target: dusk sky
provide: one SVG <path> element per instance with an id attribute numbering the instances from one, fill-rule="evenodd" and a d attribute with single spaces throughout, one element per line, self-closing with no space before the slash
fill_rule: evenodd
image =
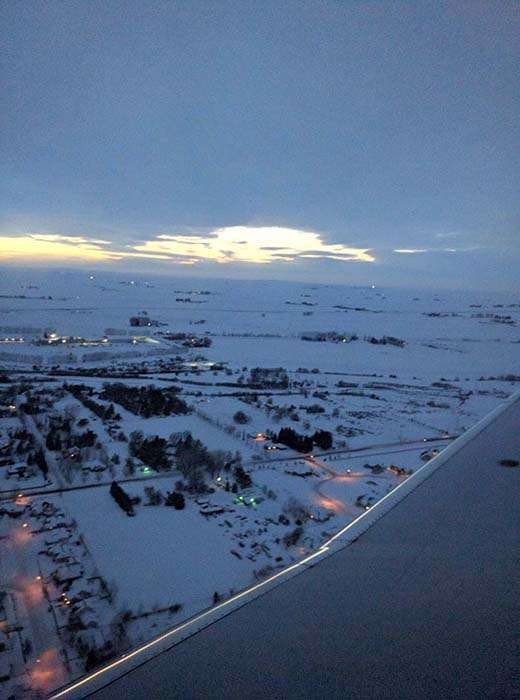
<path id="1" fill-rule="evenodd" d="M 520 259 L 519 132 L 520 2 L 461 2 L 364 2 L 320 0 L 151 1 L 39 1 L 4 2 L 0 11 L 2 50 L 0 190 L 0 263 L 54 265 L 224 277 L 307 280 L 317 282 L 518 290 Z"/>

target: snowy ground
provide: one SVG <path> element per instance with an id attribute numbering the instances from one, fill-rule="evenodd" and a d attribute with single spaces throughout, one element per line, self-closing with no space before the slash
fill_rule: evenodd
<path id="1" fill-rule="evenodd" d="M 53 595 L 52 614 L 70 626 L 69 612 L 77 609 L 96 639 L 111 641 L 119 653 L 305 554 L 392 489 L 435 450 L 439 450 L 509 395 L 520 382 L 520 299 L 485 293 L 469 294 L 278 283 L 153 279 L 94 273 L 43 272 L 9 269 L 0 273 L 0 510 L 18 508 L 20 513 L 0 516 L 5 547 L 15 540 L 22 544 L 24 567 L 33 574 L 43 565 L 45 589 Z M 174 465 L 159 473 L 138 459 L 128 469 L 129 439 L 135 430 L 150 438 L 189 432 L 209 449 L 240 456 L 253 484 L 234 493 L 224 487 L 234 481 L 230 471 L 206 476 L 207 494 L 186 493 L 185 509 L 146 504 L 149 485 L 167 495 L 183 478 Z M 111 404 L 100 396 L 106 382 L 122 382 L 129 387 L 177 388 L 191 413 L 144 418 L 115 403 L 116 418 L 100 417 L 66 385 L 76 385 L 103 410 Z M 67 553 L 41 554 L 42 534 L 34 534 L 33 517 L 44 501 L 59 509 L 71 527 Z M 263 437 L 286 426 L 309 436 L 319 429 L 332 432 L 333 446 L 309 458 Z M 76 450 L 54 450 L 47 440 L 53 424 L 66 417 L 72 439 L 92 430 L 93 445 Z M 9 552 L 0 583 L 23 612 L 28 596 L 15 584 L 20 553 Z M 39 606 L 40 623 L 34 614 L 24 614 L 24 635 L 33 640 L 42 656 L 42 630 L 56 628 L 50 611 Z M 17 685 L 34 677 L 34 654 L 24 664 L 18 638 L 7 635 Z M 284 386 L 251 386 L 250 371 L 255 367 L 285 369 L 288 377 Z M 135 505 L 135 517 L 128 517 L 108 493 L 113 478 L 141 502 Z M 211 347 L 188 349 L 165 339 L 163 333 L 181 333 L 211 340 Z M 62 560 L 84 572 L 74 585 L 57 583 L 52 569 L 63 564 Z M 68 341 L 61 348 L 39 342 L 47 330 L 65 338 L 78 337 L 99 343 L 91 347 Z M 144 310 L 162 325 L 133 330 L 128 319 Z M 87 602 L 79 586 L 89 578 L 106 582 L 108 594 L 90 593 Z M 47 689 L 64 677 L 63 652 L 58 663 L 50 663 L 45 682 Z M 46 475 L 29 456 L 41 448 L 49 468 Z M 321 343 L 303 339 L 302 333 L 337 333 Z M 133 333 L 144 339 L 132 344 L 112 340 Z M 69 667 L 70 676 L 81 672 L 81 652 Z M 52 639 L 52 650 L 70 644 L 70 639 Z M 237 410 L 246 413 L 247 424 L 234 421 Z M 22 531 L 22 520 L 29 518 L 30 532 Z M 380 342 L 388 335 L 398 343 Z"/>

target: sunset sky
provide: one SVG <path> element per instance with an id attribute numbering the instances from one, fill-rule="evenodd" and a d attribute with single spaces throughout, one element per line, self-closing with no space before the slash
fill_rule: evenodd
<path id="1" fill-rule="evenodd" d="M 81 266 L 195 275 L 518 290 L 520 262 L 519 135 L 520 3 L 504 1 L 365 2 L 321 0 L 201 1 L 67 0 L 3 3 L 0 11 L 1 61 L 0 264 Z"/>

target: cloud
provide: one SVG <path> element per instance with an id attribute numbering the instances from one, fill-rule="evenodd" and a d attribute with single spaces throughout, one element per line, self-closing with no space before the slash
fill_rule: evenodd
<path id="1" fill-rule="evenodd" d="M 75 259 L 99 261 L 118 259 L 119 253 L 106 248 L 111 242 L 98 239 L 92 239 L 81 236 L 66 236 L 55 234 L 28 233 L 16 236 L 0 236 L 0 260 L 8 260 L 19 259 L 28 260 L 47 259 L 68 260 Z"/>
<path id="2" fill-rule="evenodd" d="M 216 229 L 210 237 L 206 234 L 180 235 L 161 234 L 154 239 L 133 246 L 134 251 L 145 254 L 151 253 L 185 257 L 224 264 L 232 262 L 267 264 L 282 260 L 288 262 L 303 258 L 327 258 L 344 261 L 373 262 L 374 258 L 368 248 L 347 247 L 341 244 L 326 244 L 317 232 L 274 226 L 232 226 Z"/>
<path id="3" fill-rule="evenodd" d="M 180 238 L 185 239 L 200 240 L 204 239 L 208 239 L 217 237 L 217 233 L 212 231 L 199 231 L 195 232 L 190 232 L 179 234 L 172 235 L 170 234 L 158 234 L 157 238 L 161 239 L 170 240 L 176 240 Z"/>
<path id="4" fill-rule="evenodd" d="M 435 234 L 435 237 L 439 239 L 448 239 L 458 237 L 460 237 L 462 234 L 458 232 L 443 232 Z"/>
<path id="5" fill-rule="evenodd" d="M 458 253 L 471 252 L 484 249 L 484 246 L 470 246 L 466 247 L 456 248 L 451 247 L 441 248 L 406 248 L 394 249 L 393 252 L 400 254 L 412 254 L 435 253 Z"/>
<path id="6" fill-rule="evenodd" d="M 110 245 L 110 241 L 86 238 L 81 236 L 65 236 L 53 234 L 29 234 L 30 238 L 34 240 L 48 242 L 55 242 L 73 245 L 84 244 L 97 246 Z"/>
<path id="7" fill-rule="evenodd" d="M 141 258 L 166 262 L 176 265 L 197 265 L 201 263 L 228 264 L 251 264 L 264 265 L 321 259 L 326 259 L 344 262 L 373 262 L 374 258 L 370 249 L 346 246 L 334 243 L 326 243 L 317 232 L 274 226 L 229 226 L 208 232 L 175 234 L 159 233 L 151 240 L 117 245 L 106 240 L 84 236 L 72 236 L 48 233 L 25 233 L 18 235 L 0 236 L 0 259 L 31 261 L 45 260 L 64 261 L 92 261 L 107 262 Z"/>

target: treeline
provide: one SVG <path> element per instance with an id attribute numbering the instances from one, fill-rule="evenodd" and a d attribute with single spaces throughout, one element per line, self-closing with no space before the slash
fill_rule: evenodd
<path id="1" fill-rule="evenodd" d="M 131 516 L 135 516 L 132 500 L 128 494 L 122 489 L 116 481 L 113 481 L 110 488 L 110 494 L 121 508 L 125 511 L 127 515 Z"/>
<path id="2" fill-rule="evenodd" d="M 147 418 L 153 416 L 167 416 L 173 414 L 183 415 L 189 413 L 190 409 L 186 403 L 178 397 L 176 388 L 170 388 L 160 389 L 153 386 L 145 386 L 135 387 L 120 383 L 105 383 L 100 394 L 101 399 L 115 402 L 134 414 Z"/>
<path id="3" fill-rule="evenodd" d="M 97 416 L 103 420 L 120 420 L 121 418 L 120 414 L 116 413 L 114 406 L 112 403 L 108 406 L 98 403 L 86 395 L 87 393 L 92 394 L 94 389 L 85 385 L 70 385 L 66 384 L 65 388 L 88 409 Z"/>
<path id="4" fill-rule="evenodd" d="M 328 450 L 332 447 L 333 441 L 332 434 L 328 431 L 318 430 L 311 436 L 301 435 L 291 428 L 285 427 L 280 430 L 274 439 L 275 442 L 283 444 L 301 453 L 310 453 L 315 445 L 324 450 Z"/>
<path id="5" fill-rule="evenodd" d="M 271 368 L 254 367 L 250 370 L 249 381 L 250 385 L 260 388 L 287 389 L 289 385 L 289 379 L 286 371 L 283 367 Z"/>

